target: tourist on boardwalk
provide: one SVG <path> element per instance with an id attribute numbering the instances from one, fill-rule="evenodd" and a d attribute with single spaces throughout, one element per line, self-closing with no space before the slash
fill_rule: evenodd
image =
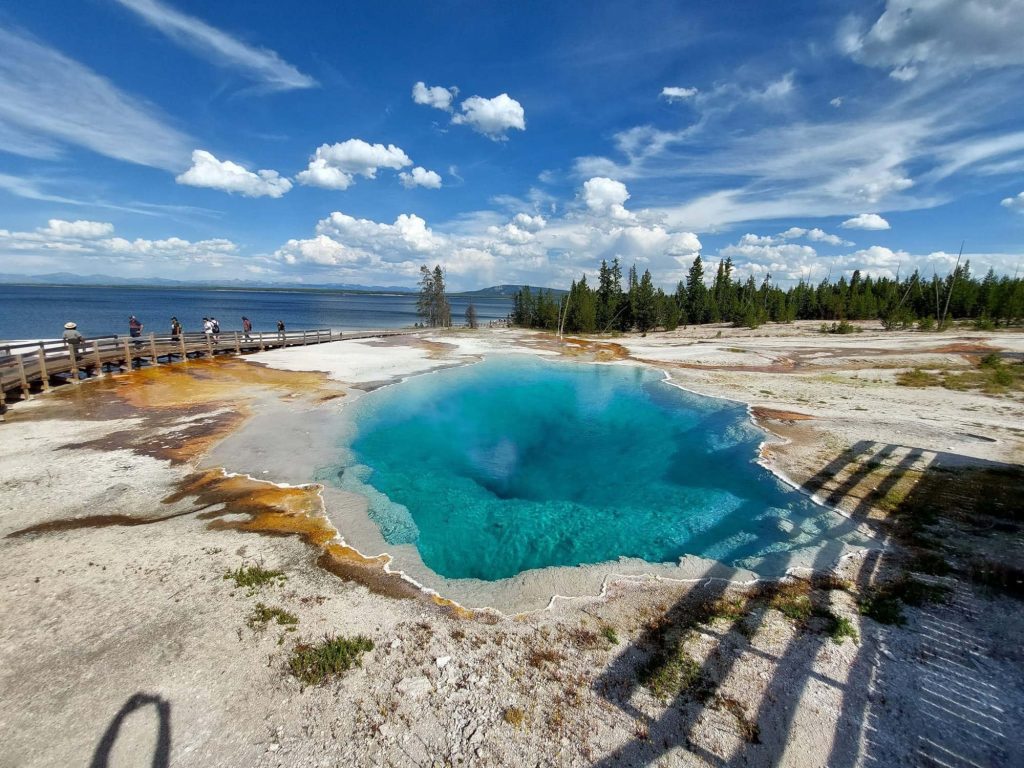
<path id="1" fill-rule="evenodd" d="M 252 330 L 252 323 L 250 319 L 246 316 L 242 316 L 242 328 L 245 341 L 252 341 L 250 334 Z"/>
<path id="2" fill-rule="evenodd" d="M 220 325 L 219 324 L 215 317 L 211 316 L 209 319 L 211 324 L 213 343 L 215 344 L 219 344 Z"/>
<path id="3" fill-rule="evenodd" d="M 137 339 L 141 338 L 143 328 L 143 324 L 132 314 L 129 319 L 129 333 L 131 338 L 136 339 L 135 344 L 137 346 L 142 343 Z"/>
<path id="4" fill-rule="evenodd" d="M 177 318 L 172 316 L 171 321 L 171 336 L 173 341 L 178 341 L 182 332 L 182 327 L 180 323 Z"/>
<path id="5" fill-rule="evenodd" d="M 83 336 L 77 329 L 76 323 L 72 322 L 67 322 L 64 326 L 63 340 L 68 346 L 76 361 L 81 359 L 81 346 L 85 341 Z"/>
<path id="6" fill-rule="evenodd" d="M 213 337 L 213 326 L 210 317 L 203 317 L 203 332 L 207 337 L 208 341 L 212 343 Z"/>
<path id="7" fill-rule="evenodd" d="M 285 325 L 282 320 L 278 320 L 277 323 L 278 340 L 283 341 L 285 340 Z"/>

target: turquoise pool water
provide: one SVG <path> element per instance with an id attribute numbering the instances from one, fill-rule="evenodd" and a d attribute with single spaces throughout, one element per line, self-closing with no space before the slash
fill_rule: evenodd
<path id="1" fill-rule="evenodd" d="M 344 461 L 331 471 L 339 485 L 370 498 L 370 514 L 389 544 L 415 544 L 426 566 L 446 578 L 502 579 L 535 568 L 599 563 L 625 556 L 672 563 L 689 553 L 736 564 L 771 553 L 806 545 L 827 534 L 838 516 L 790 488 L 754 462 L 763 433 L 750 424 L 743 406 L 685 392 L 664 382 L 662 374 L 645 368 L 545 361 L 527 356 L 506 356 L 413 378 L 369 394 L 352 407 L 353 438 L 343 449 Z"/>

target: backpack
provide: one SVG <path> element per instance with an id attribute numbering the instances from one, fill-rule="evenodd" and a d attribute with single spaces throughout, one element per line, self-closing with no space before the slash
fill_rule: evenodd
<path id="1" fill-rule="evenodd" d="M 220 328 L 219 324 L 220 323 L 215 320 L 214 319 L 211 323 L 212 331 L 215 333 L 220 333 Z"/>

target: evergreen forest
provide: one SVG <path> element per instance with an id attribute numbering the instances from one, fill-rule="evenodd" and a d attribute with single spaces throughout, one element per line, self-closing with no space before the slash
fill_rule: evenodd
<path id="1" fill-rule="evenodd" d="M 856 329 L 844 321 L 856 320 L 880 320 L 886 328 L 919 328 L 923 330 L 946 326 L 954 320 L 971 320 L 976 328 L 985 329 L 1020 324 L 1024 318 L 1024 279 L 997 275 L 990 269 L 981 279 L 972 275 L 969 261 L 959 264 L 946 277 L 920 275 L 917 271 L 903 278 L 875 277 L 856 271 L 833 282 L 827 278 L 816 284 L 803 280 L 784 290 L 767 274 L 759 284 L 752 275 L 743 280 L 736 278 L 731 258 L 719 261 L 713 281 L 707 284 L 703 262 L 699 254 L 672 294 L 655 287 L 649 270 L 639 276 L 635 264 L 624 278 L 619 260 L 601 262 L 596 286 L 589 285 L 585 276 L 573 282 L 567 295 L 557 298 L 544 289 L 533 293 L 527 286 L 515 294 L 511 322 L 518 326 L 576 333 L 672 330 L 680 326 L 722 322 L 753 328 L 769 321 L 819 320 L 832 322 L 834 327 Z"/>

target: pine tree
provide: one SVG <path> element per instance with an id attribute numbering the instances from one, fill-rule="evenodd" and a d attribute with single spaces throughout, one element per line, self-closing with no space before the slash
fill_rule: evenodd
<path id="1" fill-rule="evenodd" d="M 704 282 L 704 271 L 700 255 L 698 253 L 689 271 L 686 282 L 687 308 L 687 315 L 689 322 L 697 324 L 706 322 L 709 316 L 708 307 L 708 290 Z"/>
<path id="2" fill-rule="evenodd" d="M 645 333 L 656 325 L 657 319 L 657 307 L 654 287 L 650 271 L 646 269 L 635 291 L 634 314 L 634 321 L 638 330 Z"/>
<path id="3" fill-rule="evenodd" d="M 424 264 L 420 270 L 420 290 L 417 305 L 417 311 L 424 320 L 424 324 L 431 327 L 451 327 L 451 315 L 450 306 L 445 291 L 444 274 L 440 265 L 436 265 L 433 272 Z"/>

